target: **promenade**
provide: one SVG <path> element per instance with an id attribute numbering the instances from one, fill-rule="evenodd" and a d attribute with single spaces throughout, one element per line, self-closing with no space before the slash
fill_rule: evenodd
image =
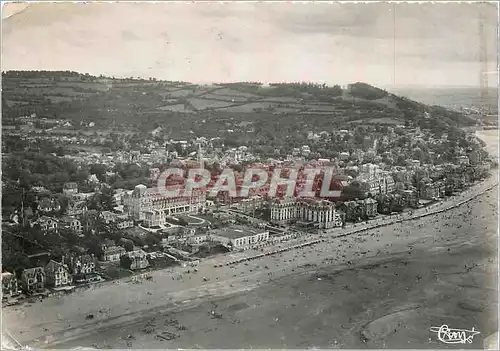
<path id="1" fill-rule="evenodd" d="M 135 282 L 130 279 L 108 282 L 91 287 L 87 290 L 59 297 L 51 297 L 30 305 L 14 306 L 3 309 L 4 319 L 12 333 L 21 343 L 33 346 L 53 346 L 84 335 L 108 329 L 115 325 L 122 325 L 148 318 L 152 315 L 174 310 L 181 310 L 211 298 L 221 298 L 252 290 L 266 282 L 293 274 L 300 274 L 324 265 L 336 265 L 340 268 L 361 259 L 365 261 L 375 259 L 401 251 L 424 236 L 409 231 L 403 233 L 394 226 L 404 220 L 418 222 L 424 220 L 426 216 L 436 216 L 443 211 L 452 210 L 461 204 L 474 198 L 496 185 L 496 176 L 476 185 L 468 191 L 446 202 L 437 204 L 430 210 L 417 211 L 411 216 L 383 219 L 354 227 L 333 231 L 323 237 L 325 241 L 319 242 L 314 246 L 299 248 L 260 258 L 248 263 L 215 268 L 214 263 L 219 262 L 221 258 L 213 258 L 201 261 L 197 272 L 187 273 L 187 268 L 178 267 L 152 272 L 152 281 Z M 232 260 L 248 256 L 249 252 L 230 254 Z M 85 320 L 88 313 L 95 316 L 92 321 Z M 375 239 L 367 240 L 370 235 Z"/>

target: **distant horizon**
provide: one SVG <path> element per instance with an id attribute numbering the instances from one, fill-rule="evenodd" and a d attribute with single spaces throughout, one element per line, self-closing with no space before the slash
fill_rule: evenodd
<path id="1" fill-rule="evenodd" d="M 21 70 L 13 69 L 11 70 L 2 70 L 2 74 L 9 72 L 74 72 L 83 75 L 89 74 L 88 75 L 98 78 L 102 75 L 106 79 L 138 79 L 143 80 L 156 79 L 157 82 L 178 82 L 203 86 L 223 84 L 248 83 L 258 83 L 263 85 L 278 84 L 308 83 L 317 84 L 326 84 L 326 86 L 331 87 L 337 85 L 342 87 L 350 84 L 361 83 L 367 84 L 380 89 L 387 90 L 392 88 L 399 89 L 480 89 L 480 85 L 459 85 L 455 86 L 451 85 L 433 85 L 403 84 L 391 86 L 387 85 L 378 85 L 365 81 L 353 81 L 349 83 L 329 83 L 321 81 L 275 81 L 265 82 L 253 80 L 247 82 L 243 81 L 218 81 L 203 83 L 164 79 L 159 77 L 149 76 L 127 76 L 120 76 L 116 75 L 112 76 L 106 75 L 102 73 L 98 73 L 84 72 L 72 70 L 57 69 L 51 70 Z M 498 90 L 498 87 L 493 87 L 489 86 L 488 89 L 493 90 Z"/>

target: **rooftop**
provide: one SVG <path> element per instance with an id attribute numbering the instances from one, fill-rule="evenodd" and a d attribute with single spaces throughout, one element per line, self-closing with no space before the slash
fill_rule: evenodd
<path id="1" fill-rule="evenodd" d="M 248 236 L 252 236 L 258 234 L 264 233 L 266 231 L 243 226 L 233 226 L 233 227 L 215 230 L 214 230 L 210 233 L 213 235 L 217 235 L 225 237 L 231 239 L 236 239 Z"/>
<path id="2" fill-rule="evenodd" d="M 123 247 L 117 246 L 113 246 L 106 248 L 104 251 L 105 254 L 112 254 L 121 252 L 125 252 L 125 249 Z"/>

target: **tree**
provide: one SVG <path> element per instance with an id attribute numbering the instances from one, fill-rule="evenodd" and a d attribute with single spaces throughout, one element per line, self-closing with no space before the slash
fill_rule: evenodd
<path id="1" fill-rule="evenodd" d="M 424 162 L 426 156 L 425 155 L 424 151 L 419 147 L 418 147 L 413 150 L 413 157 L 415 160 L 419 160 L 420 162 Z"/>
<path id="2" fill-rule="evenodd" d="M 91 174 L 95 174 L 97 178 L 101 181 L 105 181 L 105 178 L 106 168 L 104 165 L 100 164 L 92 164 L 90 167 L 90 172 Z"/>
<path id="3" fill-rule="evenodd" d="M 180 226 L 188 226 L 189 224 L 185 219 L 181 217 L 182 218 L 178 218 L 178 222 Z"/>
<path id="4" fill-rule="evenodd" d="M 125 248 L 127 252 L 133 251 L 134 249 L 134 244 L 131 240 L 127 240 L 125 241 L 124 242 L 124 248 Z"/>
<path id="5" fill-rule="evenodd" d="M 101 238 L 97 236 L 93 236 L 88 240 L 87 244 L 88 254 L 92 254 L 96 257 L 101 258 L 103 254 L 102 247 L 102 240 Z"/>
<path id="6" fill-rule="evenodd" d="M 130 269 L 132 263 L 132 259 L 127 255 L 122 255 L 120 258 L 120 267 L 126 269 Z"/>
<path id="7" fill-rule="evenodd" d="M 150 246 L 148 247 L 153 247 L 159 245 L 161 242 L 161 238 L 159 235 L 152 233 L 150 233 L 146 236 L 145 241 L 146 245 Z"/>
<path id="8" fill-rule="evenodd" d="M 103 210 L 102 205 L 100 201 L 100 197 L 99 194 L 95 194 L 87 200 L 87 208 L 90 210 L 94 210 L 100 212 Z"/>
<path id="9" fill-rule="evenodd" d="M 101 204 L 101 206 L 103 210 L 112 211 L 114 207 L 115 202 L 114 199 L 114 190 L 110 187 L 103 187 L 99 195 L 99 200 Z"/>

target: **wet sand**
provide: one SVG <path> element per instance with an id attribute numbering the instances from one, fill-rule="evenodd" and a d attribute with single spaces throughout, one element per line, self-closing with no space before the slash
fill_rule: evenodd
<path id="1" fill-rule="evenodd" d="M 496 316 L 497 304 L 497 187 L 473 201 L 450 211 L 416 220 L 392 225 L 342 238 L 330 238 L 325 243 L 232 267 L 214 268 L 210 259 L 204 262 L 196 274 L 183 275 L 182 280 L 172 280 L 178 275 L 169 270 L 153 272 L 153 281 L 136 284 L 124 281 L 57 298 L 50 298 L 29 306 L 20 306 L 3 309 L 3 323 L 20 342 L 38 347 L 65 348 L 80 346 L 151 348 L 203 348 L 354 347 L 442 347 L 447 345 L 436 343 L 436 335 L 429 332 L 430 327 L 447 323 L 455 328 L 475 328 L 481 332 L 468 347 L 480 348 L 483 339 L 498 328 Z M 180 337 L 170 341 L 160 341 L 155 336 L 164 330 L 176 333 Z M 212 319 L 209 313 L 214 299 L 218 299 L 216 311 L 222 314 L 222 319 Z M 186 330 L 164 325 L 169 319 L 176 319 Z M 150 334 L 141 331 L 147 325 L 155 331 Z M 92 320 L 84 319 L 90 312 L 96 317 Z M 203 283 L 204 275 L 212 279 Z"/>

